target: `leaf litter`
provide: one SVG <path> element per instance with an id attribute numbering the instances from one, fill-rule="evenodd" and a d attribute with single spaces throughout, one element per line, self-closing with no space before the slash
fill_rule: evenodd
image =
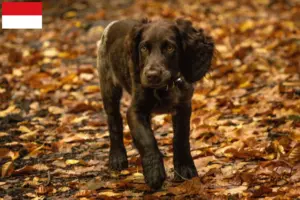
<path id="1" fill-rule="evenodd" d="M 0 33 L 0 160 L 1 165 L 0 199 L 188 199 L 250 199 L 255 198 L 278 199 L 291 199 L 300 197 L 300 145 L 300 103 L 299 22 L 297 18 L 300 7 L 298 1 L 234 1 L 207 0 L 203 1 L 126 0 L 100 1 L 91 0 L 87 1 L 60 1 L 55 3 L 48 1 L 43 3 L 43 31 L 21 30 L 6 30 Z M 181 183 L 173 182 L 172 149 L 172 128 L 169 115 L 160 115 L 153 118 L 153 129 L 164 157 L 168 178 L 160 191 L 153 192 L 144 183 L 140 159 L 132 143 L 128 127 L 124 124 L 124 141 L 128 152 L 129 168 L 120 172 L 110 171 L 107 166 L 109 147 L 108 129 L 99 92 L 96 65 L 96 45 L 104 28 L 111 20 L 125 18 L 141 18 L 146 16 L 153 20 L 161 18 L 174 19 L 182 16 L 192 21 L 195 26 L 202 28 L 214 38 L 217 51 L 212 69 L 203 80 L 195 85 L 195 94 L 193 98 L 193 112 L 191 122 L 191 148 L 193 157 L 200 176 Z M 126 110 L 130 104 L 130 97 L 125 93 L 121 106 L 121 112 L 125 120 Z"/>

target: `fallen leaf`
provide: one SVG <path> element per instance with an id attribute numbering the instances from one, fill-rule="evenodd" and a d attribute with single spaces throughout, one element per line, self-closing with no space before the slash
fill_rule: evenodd
<path id="1" fill-rule="evenodd" d="M 84 93 L 89 93 L 87 94 L 92 93 L 99 93 L 100 91 L 100 87 L 97 85 L 89 85 L 90 86 L 86 86 L 84 89 Z"/>
<path id="2" fill-rule="evenodd" d="M 94 194 L 95 192 L 91 190 L 81 190 L 75 194 L 75 197 L 88 197 Z"/>
<path id="3" fill-rule="evenodd" d="M 44 195 L 50 192 L 52 192 L 53 188 L 51 187 L 41 185 L 36 189 L 36 193 L 40 195 Z"/>
<path id="4" fill-rule="evenodd" d="M 55 115 L 59 114 L 63 114 L 64 113 L 64 109 L 59 107 L 54 106 L 50 106 L 48 109 L 49 113 L 51 113 Z"/>
<path id="5" fill-rule="evenodd" d="M 227 195 L 232 194 L 238 194 L 242 193 L 249 188 L 246 186 L 241 186 L 237 187 L 228 189 L 223 193 Z"/>
<path id="6" fill-rule="evenodd" d="M 64 168 L 67 166 L 66 162 L 62 160 L 56 160 L 52 162 L 52 165 L 59 167 Z"/>
<path id="7" fill-rule="evenodd" d="M 300 144 L 296 145 L 293 149 L 292 148 L 288 155 L 288 159 L 292 161 L 294 163 L 296 163 L 300 161 Z"/>
<path id="8" fill-rule="evenodd" d="M 1 174 L 2 179 L 4 177 L 10 176 L 14 171 L 14 164 L 11 160 L 10 162 L 8 162 L 4 164 L 3 163 Z"/>
<path id="9" fill-rule="evenodd" d="M 17 113 L 19 110 L 20 109 L 17 109 L 15 105 L 10 105 L 7 109 L 0 111 L 0 117 L 4 117 L 8 115 L 9 114 Z"/>
<path id="10" fill-rule="evenodd" d="M 246 21 L 240 25 L 239 29 L 241 32 L 245 32 L 254 28 L 254 21 L 250 20 L 248 20 Z"/>
<path id="11" fill-rule="evenodd" d="M 43 54 L 45 57 L 49 57 L 52 58 L 57 56 L 59 52 L 58 52 L 56 48 L 48 48 L 50 49 L 46 49 L 43 53 Z"/>
<path id="12" fill-rule="evenodd" d="M 66 163 L 68 165 L 74 165 L 79 163 L 80 161 L 79 160 L 70 159 L 66 160 L 65 164 Z"/>
<path id="13" fill-rule="evenodd" d="M 120 196 L 121 194 L 120 193 L 116 193 L 112 191 L 106 191 L 98 193 L 98 195 L 108 196 L 109 197 L 116 196 Z"/>

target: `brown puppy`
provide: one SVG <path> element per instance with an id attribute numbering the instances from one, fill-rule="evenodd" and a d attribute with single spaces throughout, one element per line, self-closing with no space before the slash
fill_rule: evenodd
<path id="1" fill-rule="evenodd" d="M 166 177 L 162 156 L 157 145 L 150 123 L 152 113 L 172 113 L 174 136 L 173 141 L 175 178 L 180 179 L 181 177 L 190 178 L 198 175 L 190 151 L 189 137 L 190 133 L 191 100 L 193 93 L 193 87 L 192 83 L 202 78 L 210 67 L 214 49 L 214 45 L 211 38 L 204 35 L 203 31 L 194 29 L 190 21 L 179 19 L 174 22 L 163 20 L 155 22 L 128 20 L 114 21 L 106 27 L 99 43 L 97 60 L 100 79 L 101 92 L 105 110 L 107 114 L 110 137 L 110 146 L 109 165 L 111 169 L 120 170 L 128 167 L 127 156 L 123 141 L 123 128 L 120 110 L 120 101 L 123 88 L 132 95 L 132 102 L 127 114 L 127 119 L 134 143 L 140 153 L 145 181 L 151 188 L 156 189 L 161 187 Z"/>

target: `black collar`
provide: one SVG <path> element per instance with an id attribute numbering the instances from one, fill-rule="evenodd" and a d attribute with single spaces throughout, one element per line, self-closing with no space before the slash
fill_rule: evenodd
<path id="1" fill-rule="evenodd" d="M 154 91 L 154 95 L 156 99 L 160 101 L 161 99 L 160 95 L 158 95 L 169 91 L 169 89 L 171 89 L 175 87 L 182 88 L 184 84 L 184 80 L 183 75 L 182 77 L 179 73 L 178 76 L 172 80 L 164 87 L 159 89 L 155 89 Z"/>
<path id="2" fill-rule="evenodd" d="M 182 77 L 180 73 L 178 73 L 178 75 L 173 79 L 163 88 L 161 89 L 167 91 L 171 88 L 177 87 L 181 87 L 182 86 L 184 82 L 184 78 Z"/>

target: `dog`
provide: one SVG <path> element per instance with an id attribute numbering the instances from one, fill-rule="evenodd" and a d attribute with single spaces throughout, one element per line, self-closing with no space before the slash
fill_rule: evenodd
<path id="1" fill-rule="evenodd" d="M 178 19 L 174 21 L 162 20 L 152 22 L 148 20 L 126 20 L 112 21 L 104 30 L 98 45 L 97 58 L 97 64 L 100 80 L 100 88 L 105 111 L 107 115 L 107 120 L 110 138 L 109 167 L 113 170 L 121 170 L 128 167 L 127 156 L 123 141 L 123 125 L 120 110 L 120 101 L 123 89 L 131 95 L 132 101 L 127 113 L 127 120 L 134 143 L 141 157 L 145 182 L 154 190 L 161 188 L 166 176 L 162 155 L 159 149 L 151 127 L 151 116 L 155 113 L 171 113 L 174 133 L 173 140 L 174 154 L 173 158 L 174 170 L 174 179 L 187 179 L 198 176 L 191 154 L 189 139 L 190 132 L 191 100 L 194 92 L 193 83 L 201 79 L 210 68 L 213 56 L 214 46 L 212 38 L 204 34 L 203 30 L 194 28 L 190 20 Z"/>

